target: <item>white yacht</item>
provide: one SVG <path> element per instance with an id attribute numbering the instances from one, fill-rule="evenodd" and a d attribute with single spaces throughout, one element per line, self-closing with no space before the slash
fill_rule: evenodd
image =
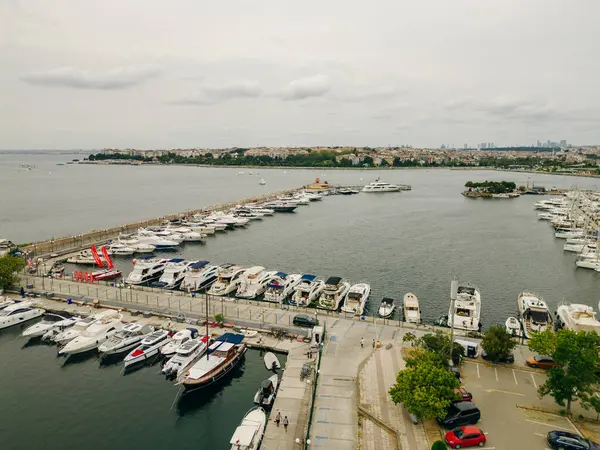
<path id="1" fill-rule="evenodd" d="M 558 228 L 555 232 L 555 237 L 558 238 L 566 239 L 573 238 L 581 238 L 585 236 L 585 232 L 583 229 L 575 228 Z"/>
<path id="2" fill-rule="evenodd" d="M 108 248 L 112 255 L 124 256 L 131 255 L 135 252 L 135 249 L 126 245 L 126 244 L 118 242 L 116 242 L 111 244 Z"/>
<path id="3" fill-rule="evenodd" d="M 162 346 L 160 350 L 162 356 L 166 357 L 170 357 L 174 355 L 177 349 L 184 343 L 196 337 L 199 332 L 194 328 L 186 328 L 179 331 L 172 335 L 171 339 Z"/>
<path id="4" fill-rule="evenodd" d="M 319 308 L 337 311 L 340 307 L 344 299 L 350 288 L 350 283 L 344 280 L 340 277 L 334 276 L 328 278 L 325 282 L 325 286 L 323 291 L 319 297 L 318 304 Z"/>
<path id="5" fill-rule="evenodd" d="M 212 295 L 223 296 L 236 292 L 241 281 L 241 279 L 246 270 L 244 267 L 228 263 L 222 265 L 217 271 L 217 280 L 212 285 L 208 291 L 208 294 Z"/>
<path id="6" fill-rule="evenodd" d="M 510 317 L 505 321 L 505 326 L 506 332 L 513 336 L 517 337 L 521 337 L 523 334 L 521 322 L 516 318 L 514 317 Z"/>
<path id="7" fill-rule="evenodd" d="M 290 304 L 300 306 L 309 306 L 312 302 L 316 301 L 324 289 L 325 285 L 324 281 L 316 276 L 311 274 L 303 274 L 299 283 L 295 286 L 294 292 L 290 300 Z"/>
<path id="8" fill-rule="evenodd" d="M 364 309 L 371 290 L 370 285 L 362 283 L 352 285 L 348 291 L 344 300 L 344 304 L 341 308 L 342 312 L 350 313 L 361 317 L 364 313 Z"/>
<path id="9" fill-rule="evenodd" d="M 254 397 L 254 403 L 261 406 L 268 407 L 272 406 L 276 396 L 277 390 L 279 383 L 279 379 L 277 374 L 275 374 L 262 382 L 260 387 L 256 393 Z"/>
<path id="10" fill-rule="evenodd" d="M 563 303 L 557 307 L 557 325 L 559 328 L 563 328 L 575 331 L 593 331 L 600 334 L 600 321 L 597 320 L 596 313 L 591 306 L 580 304 L 573 304 Z"/>
<path id="11" fill-rule="evenodd" d="M 73 317 L 52 313 L 45 313 L 42 320 L 28 327 L 23 331 L 22 336 L 28 338 L 41 337 L 49 330 L 56 327 L 67 327 L 73 325 L 79 319 Z"/>
<path id="12" fill-rule="evenodd" d="M 393 316 L 396 307 L 392 298 L 386 298 L 388 297 L 384 298 L 383 298 L 380 304 L 378 311 L 379 316 L 383 318 L 388 318 Z"/>
<path id="13" fill-rule="evenodd" d="M 209 261 L 197 261 L 190 265 L 180 286 L 180 290 L 187 292 L 195 292 L 208 289 L 217 279 L 217 273 L 220 266 L 216 265 L 209 265 Z"/>
<path id="14" fill-rule="evenodd" d="M 162 274 L 168 260 L 164 259 L 156 258 L 152 256 L 141 257 L 134 260 L 134 270 L 126 277 L 124 281 L 126 284 L 139 285 L 146 284 L 158 279 Z"/>
<path id="15" fill-rule="evenodd" d="M 164 270 L 158 281 L 151 282 L 149 286 L 154 287 L 168 289 L 176 289 L 180 286 L 186 275 L 186 272 L 195 261 L 187 261 L 182 258 L 175 258 L 168 260 L 164 266 Z"/>
<path id="16" fill-rule="evenodd" d="M 77 337 L 90 326 L 97 321 L 109 316 L 114 317 L 118 315 L 117 311 L 109 309 L 94 315 L 91 315 L 85 318 L 80 319 L 71 327 L 53 336 L 52 339 L 57 345 L 64 345 Z"/>
<path id="17" fill-rule="evenodd" d="M 519 294 L 517 298 L 517 305 L 524 334 L 526 338 L 530 339 L 533 333 L 545 331 L 550 328 L 552 317 L 544 300 L 536 294 L 531 292 L 526 291 Z"/>
<path id="18" fill-rule="evenodd" d="M 231 446 L 231 450 L 259 450 L 266 426 L 267 418 L 265 411 L 260 407 L 254 407 L 246 413 L 241 423 L 236 429 L 230 441 Z"/>
<path id="19" fill-rule="evenodd" d="M 105 355 L 110 355 L 123 353 L 136 347 L 145 336 L 154 331 L 153 327 L 147 324 L 134 323 L 125 324 L 122 329 L 118 331 L 106 341 L 98 347 L 99 352 Z"/>
<path id="20" fill-rule="evenodd" d="M 255 204 L 247 204 L 246 207 L 251 210 L 259 213 L 263 215 L 264 216 L 273 216 L 275 211 L 272 209 L 262 207 L 254 205 Z"/>
<path id="21" fill-rule="evenodd" d="M 400 186 L 380 181 L 378 177 L 375 181 L 370 183 L 363 187 L 362 192 L 396 192 L 401 190 Z"/>
<path id="22" fill-rule="evenodd" d="M 593 270 L 600 271 L 600 255 L 595 251 L 592 253 L 581 253 L 577 258 L 575 262 L 576 266 L 580 268 L 592 269 Z"/>
<path id="23" fill-rule="evenodd" d="M 412 293 L 408 293 L 404 295 L 403 302 L 404 321 L 409 323 L 413 323 L 418 324 L 421 322 L 419 302 L 417 296 Z"/>
<path id="24" fill-rule="evenodd" d="M 217 230 L 214 226 L 207 225 L 202 222 L 191 222 L 186 224 L 193 230 L 191 231 L 195 231 L 204 235 L 214 235 Z"/>
<path id="25" fill-rule="evenodd" d="M 0 310 L 1 310 L 7 307 L 16 303 L 16 301 L 8 297 L 2 296 L 0 296 Z"/>
<path id="26" fill-rule="evenodd" d="M 457 297 L 454 303 L 454 311 L 449 310 L 448 322 L 449 326 L 453 324 L 454 328 L 469 331 L 478 331 L 480 327 L 481 301 L 480 292 L 477 287 L 466 284 L 458 284 Z"/>
<path id="27" fill-rule="evenodd" d="M 39 317 L 44 313 L 44 309 L 36 308 L 31 301 L 22 301 L 6 306 L 4 309 L 0 310 L 0 329 L 11 327 Z"/>
<path id="28" fill-rule="evenodd" d="M 201 338 L 196 338 L 188 340 L 179 346 L 173 356 L 165 362 L 162 369 L 162 373 L 168 377 L 178 378 L 200 357 L 206 352 L 209 340 L 208 336 L 204 336 Z"/>
<path id="29" fill-rule="evenodd" d="M 158 236 L 149 230 L 143 229 L 139 229 L 137 237 L 140 243 L 150 244 L 154 246 L 156 250 L 168 250 L 175 249 L 181 244 L 174 240 Z"/>
<path id="30" fill-rule="evenodd" d="M 130 352 L 124 359 L 124 366 L 127 367 L 144 361 L 159 354 L 161 347 L 171 339 L 170 334 L 167 330 L 160 329 L 152 332 L 146 336 L 141 340 L 140 345 Z"/>
<path id="31" fill-rule="evenodd" d="M 93 323 L 78 336 L 69 342 L 59 350 L 59 354 L 69 356 L 75 354 L 82 353 L 96 349 L 111 337 L 123 327 L 121 320 L 122 316 L 118 315 L 117 317 L 112 316 L 106 317 Z"/>
<path id="32" fill-rule="evenodd" d="M 264 300 L 270 302 L 281 303 L 290 295 L 301 280 L 301 274 L 288 274 L 281 272 L 277 272 L 274 277 L 269 283 L 264 294 Z"/>
<path id="33" fill-rule="evenodd" d="M 236 296 L 240 298 L 253 299 L 259 296 L 265 292 L 269 283 L 276 277 L 277 271 L 264 271 L 264 270 L 258 273 L 247 271 L 240 284 L 236 293 Z M 255 266 L 255 269 L 259 267 L 261 266 Z"/>

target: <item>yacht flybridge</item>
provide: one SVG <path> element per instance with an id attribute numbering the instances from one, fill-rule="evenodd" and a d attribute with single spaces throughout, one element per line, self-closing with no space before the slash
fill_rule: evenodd
<path id="1" fill-rule="evenodd" d="M 178 288 L 184 279 L 187 271 L 191 265 L 195 264 L 195 261 L 187 261 L 182 258 L 174 258 L 167 261 L 164 267 L 164 271 L 158 280 L 150 283 L 150 286 L 167 289 L 174 289 Z"/>
<path id="2" fill-rule="evenodd" d="M 185 276 L 180 286 L 180 290 L 188 292 L 194 292 L 206 290 L 216 281 L 218 271 L 221 266 L 215 265 L 210 265 L 208 261 L 198 261 L 191 264 L 185 274 Z"/>
<path id="3" fill-rule="evenodd" d="M 324 289 L 319 298 L 318 305 L 319 308 L 337 311 L 340 307 L 343 300 L 350 288 L 350 284 L 342 279 L 341 277 L 334 276 L 326 279 Z"/>
<path id="4" fill-rule="evenodd" d="M 251 272 L 251 269 L 248 269 L 247 275 L 243 278 L 235 295 L 240 298 L 252 299 L 264 293 L 270 283 L 276 276 L 278 272 L 272 271 Z"/>
<path id="5" fill-rule="evenodd" d="M 526 291 L 519 294 L 517 298 L 517 304 L 520 316 L 520 319 L 525 337 L 529 339 L 532 337 L 533 333 L 546 331 L 552 322 L 552 316 L 549 312 L 546 302 L 541 297 L 534 293 Z"/>
<path id="6" fill-rule="evenodd" d="M 282 272 L 277 272 L 267 286 L 264 296 L 264 300 L 269 302 L 282 303 L 294 290 L 301 280 L 301 274 L 289 274 Z"/>
<path id="7" fill-rule="evenodd" d="M 121 321 L 122 315 L 105 317 L 93 323 L 88 327 L 78 336 L 67 343 L 64 347 L 59 350 L 59 354 L 69 356 L 74 354 L 83 353 L 97 348 L 120 330 L 124 326 Z"/>
<path id="8" fill-rule="evenodd" d="M 450 307 L 448 318 L 448 324 L 457 329 L 469 331 L 477 331 L 480 329 L 481 299 L 480 292 L 477 287 L 467 284 L 462 284 L 458 283 L 457 287 L 456 298 L 454 304 L 454 312 Z"/>
<path id="9" fill-rule="evenodd" d="M 300 306 L 308 306 L 317 299 L 324 289 L 325 285 L 324 281 L 315 275 L 309 274 L 304 274 L 294 289 L 293 297 L 290 300 L 290 304 Z"/>
<path id="10" fill-rule="evenodd" d="M 208 294 L 212 295 L 223 296 L 234 292 L 238 289 L 242 276 L 246 270 L 244 267 L 228 263 L 221 265 L 217 271 L 217 278 L 208 291 Z"/>
<path id="11" fill-rule="evenodd" d="M 168 260 L 154 257 L 150 255 L 146 257 L 141 257 L 134 260 L 134 270 L 129 274 L 125 280 L 125 283 L 135 285 L 139 285 L 146 284 L 158 279 L 163 273 Z"/>

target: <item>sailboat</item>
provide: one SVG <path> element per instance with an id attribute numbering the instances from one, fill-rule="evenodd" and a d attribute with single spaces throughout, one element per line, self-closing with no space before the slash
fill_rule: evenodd
<path id="1" fill-rule="evenodd" d="M 111 259 L 105 246 L 104 245 L 101 249 L 103 255 L 106 262 L 107 268 L 91 273 L 92 279 L 97 281 L 106 280 L 117 278 L 121 276 L 121 271 L 115 268 L 113 263 Z M 99 267 L 103 267 L 103 263 L 99 256 L 95 245 L 91 245 L 91 250 L 93 257 Z"/>

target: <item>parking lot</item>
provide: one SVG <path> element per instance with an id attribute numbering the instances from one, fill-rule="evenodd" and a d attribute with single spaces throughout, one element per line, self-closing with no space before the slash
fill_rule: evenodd
<path id="1" fill-rule="evenodd" d="M 578 433 L 569 419 L 559 415 L 536 411 L 519 406 L 538 406 L 550 409 L 557 409 L 551 397 L 539 399 L 536 388 L 545 381 L 545 374 L 512 366 L 492 365 L 466 360 L 462 368 L 462 384 L 473 396 L 473 401 L 481 410 L 481 419 L 477 426 L 486 433 L 487 443 L 484 449 L 510 450 L 525 449 L 548 449 L 546 434 L 552 430 L 561 430 Z"/>

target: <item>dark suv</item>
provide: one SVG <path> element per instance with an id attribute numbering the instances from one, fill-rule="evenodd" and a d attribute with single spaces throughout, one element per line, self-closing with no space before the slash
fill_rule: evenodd
<path id="1" fill-rule="evenodd" d="M 452 403 L 448 408 L 446 416 L 442 419 L 438 418 L 437 421 L 447 429 L 452 429 L 459 426 L 466 425 L 475 425 L 480 419 L 480 411 L 477 406 L 470 402 L 461 402 L 457 403 Z"/>
<path id="2" fill-rule="evenodd" d="M 311 327 L 318 326 L 319 322 L 316 318 L 306 315 L 296 315 L 293 319 L 293 323 L 295 326 L 306 327 L 313 328 Z"/>

